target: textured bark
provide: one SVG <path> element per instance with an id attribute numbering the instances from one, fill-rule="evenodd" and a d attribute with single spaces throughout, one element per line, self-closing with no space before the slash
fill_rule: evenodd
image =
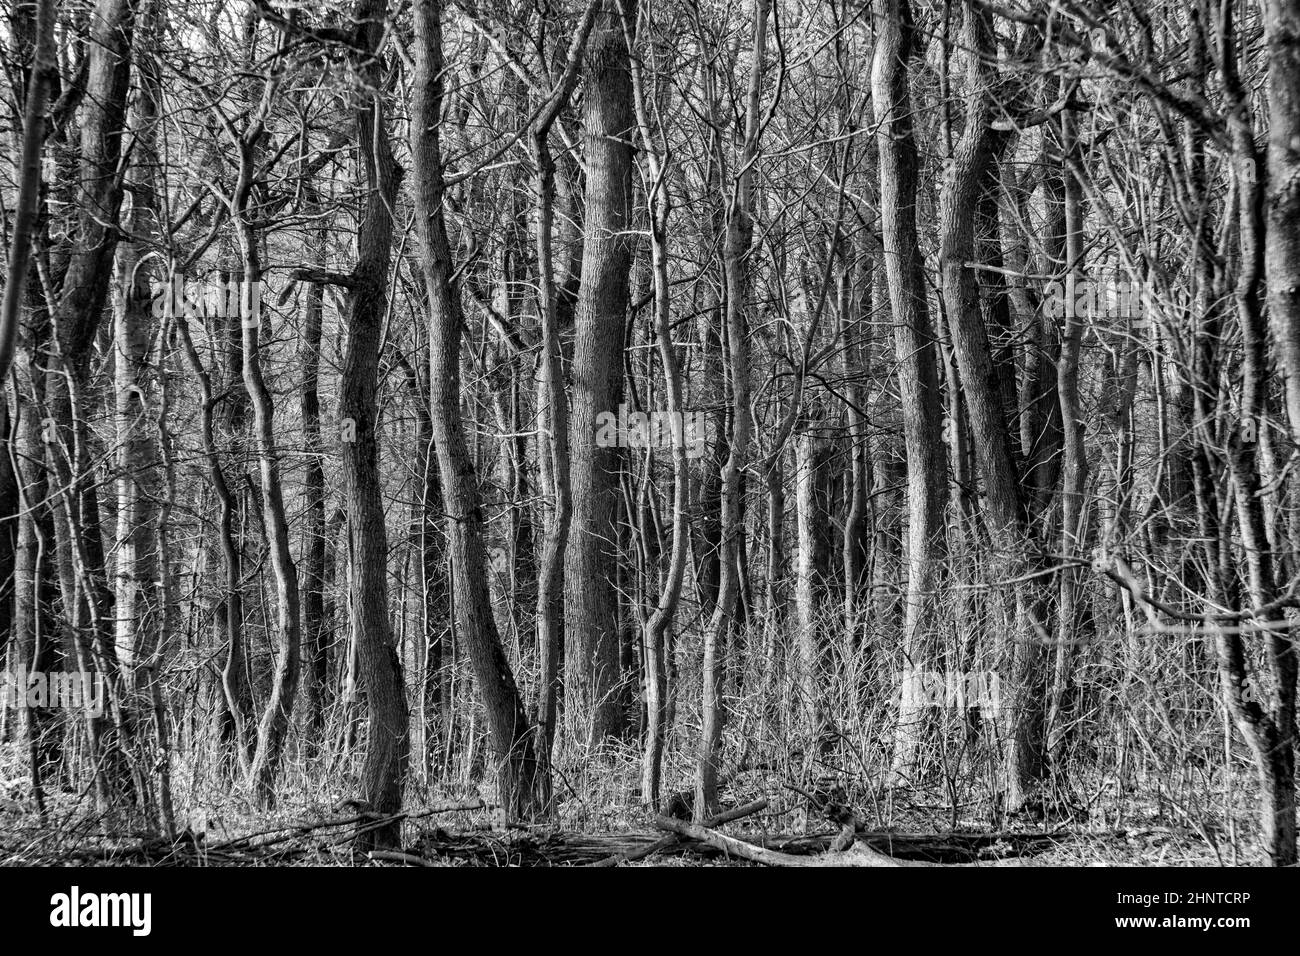
<path id="1" fill-rule="evenodd" d="M 302 656 L 305 664 L 304 683 L 308 747 L 316 747 L 324 731 L 325 713 L 328 697 L 328 664 L 324 608 L 324 569 L 326 548 L 325 479 L 322 458 L 324 447 L 321 438 L 319 384 L 324 288 L 320 282 L 307 283 L 303 335 L 299 350 L 303 379 L 300 403 L 306 456 L 303 479 L 303 493 L 305 508 L 301 565 L 302 581 Z M 317 248 L 323 252 L 323 240 Z"/>
<path id="2" fill-rule="evenodd" d="M 13 571 L 13 613 L 11 621 L 9 662 L 27 670 L 58 671 L 60 652 L 56 626 L 50 608 L 56 582 L 50 560 L 54 550 L 53 516 L 47 500 L 49 481 L 42 448 L 42 424 L 37 410 L 44 405 L 44 378 L 39 369 L 48 362 L 51 330 L 49 311 L 35 278 L 30 276 L 24 308 L 27 320 L 20 357 L 13 367 L 19 412 L 6 437 L 14 465 L 18 496 L 16 512 L 18 519 Z M 52 710 L 33 707 L 21 710 L 23 740 L 31 774 L 33 798 L 40 812 L 45 813 L 45 779 L 57 766 L 61 740 L 53 727 Z"/>
<path id="3" fill-rule="evenodd" d="M 546 770 L 555 738 L 565 626 L 563 617 L 565 549 L 568 542 L 572 512 L 571 484 L 569 470 L 569 417 L 562 370 L 562 351 L 558 323 L 558 304 L 552 247 L 554 188 L 554 165 L 548 142 L 548 129 L 538 129 L 534 135 L 535 184 L 537 209 L 535 226 L 538 279 L 538 300 L 541 330 L 538 393 L 539 414 L 546 429 L 545 443 L 539 441 L 539 455 L 546 459 L 542 467 L 552 500 L 544 518 L 543 549 L 539 569 L 536 621 L 540 668 L 535 719 L 539 731 L 538 758 Z M 550 805 L 549 771 L 540 776 L 544 792 L 540 794 L 544 808 Z"/>
<path id="4" fill-rule="evenodd" d="M 49 424 L 44 433 L 47 461 L 55 480 L 55 547 L 65 614 L 80 669 L 102 673 L 115 700 L 119 697 L 121 677 L 113 646 L 110 616 L 114 596 L 107 579 L 103 533 L 92 463 L 92 441 L 87 404 L 94 399 L 89 386 L 95 339 L 99 331 L 120 233 L 117 227 L 123 192 L 118 169 L 121 160 L 131 68 L 136 6 L 134 0 L 100 0 L 90 14 L 86 91 L 80 114 L 80 163 L 76 196 L 77 215 L 63 280 L 52 316 L 60 361 L 50 366 L 45 397 Z M 97 798 L 103 810 L 118 808 L 121 796 L 133 801 L 140 795 L 126 764 L 129 731 L 115 706 L 106 717 L 86 716 Z"/>
<path id="5" fill-rule="evenodd" d="M 0 412 L 4 423 L 0 433 L 0 598 L 0 661 L 25 670 L 53 670 L 55 643 L 43 634 L 46 573 L 41 573 L 42 527 L 48 519 L 46 474 L 41 463 L 38 419 L 33 410 L 42 402 L 40 375 L 32 376 L 31 364 L 44 364 L 50 322 L 31 253 L 44 228 L 40 199 L 46 104 L 58 74 L 54 38 L 56 6 L 53 0 L 41 0 L 33 10 L 15 10 L 11 21 L 17 53 L 32 56 L 15 85 L 15 94 L 25 95 L 25 109 L 19 146 L 17 207 L 14 211 L 3 300 L 0 304 L 0 382 L 8 382 L 10 369 L 16 369 L 12 402 L 6 393 Z M 44 778 L 52 753 L 44 732 L 49 716 L 43 709 L 23 707 L 20 712 L 21 734 L 29 766 L 33 800 L 43 818 L 46 811 Z M 28 328 L 23 359 L 15 365 L 21 322 L 25 317 Z"/>
<path id="6" fill-rule="evenodd" d="M 992 128 L 993 39 L 988 10 L 972 2 L 963 3 L 963 40 L 967 61 L 964 127 L 942 189 L 939 215 L 941 284 L 975 452 L 983 482 L 984 516 L 994 554 L 991 561 L 994 577 L 1020 579 L 1033 563 L 1034 548 L 1012 442 L 1004 412 L 1002 379 L 983 320 L 975 271 L 968 266 L 975 253 L 974 221 L 982 193 L 994 184 L 999 134 Z M 1032 580 L 999 588 L 1005 629 L 998 657 L 1005 665 L 1001 674 L 1005 751 L 1005 803 L 1013 809 L 1023 805 L 1043 771 L 1042 734 L 1044 599 L 1041 586 Z"/>
<path id="7" fill-rule="evenodd" d="M 343 365 L 339 407 L 340 422 L 350 431 L 341 436 L 346 508 L 353 564 L 350 579 L 351 630 L 356 641 L 359 669 L 366 691 L 368 730 L 362 781 L 363 799 L 371 810 L 390 817 L 400 811 L 409 758 L 409 719 L 400 659 L 390 630 L 387 578 L 388 546 L 379 471 L 377 390 L 380 342 L 387 305 L 387 289 L 393 237 L 393 213 L 401 176 L 392 155 L 378 93 L 368 92 L 357 99 L 356 112 L 358 147 L 363 159 L 365 195 L 347 318 L 348 343 Z M 361 51 L 357 65 L 367 80 L 367 91 L 377 91 L 382 84 L 381 63 L 375 55 L 385 28 L 385 0 L 360 0 L 355 9 Z M 362 841 L 369 846 L 400 846 L 400 823 L 392 822 L 376 830 Z"/>
<path id="8" fill-rule="evenodd" d="M 394 356 L 404 374 L 416 420 L 415 435 L 416 448 L 413 463 L 414 491 L 410 497 L 410 538 L 416 564 L 416 586 L 418 590 L 418 638 L 415 655 L 419 680 L 414 683 L 418 704 L 420 766 L 427 782 L 442 765 L 441 749 L 445 743 L 448 723 L 447 673 L 445 665 L 449 609 L 448 603 L 445 534 L 440 517 L 441 501 L 432 426 L 424 383 L 413 365 L 398 351 Z M 426 368 L 428 355 L 422 355 Z"/>
<path id="9" fill-rule="evenodd" d="M 306 748 L 318 753 L 325 731 L 325 714 L 329 699 L 328 627 L 325 617 L 325 568 L 327 548 L 325 462 L 326 445 L 322 440 L 320 390 L 325 284 L 321 281 L 309 281 L 304 284 L 303 329 L 297 352 L 303 375 L 299 401 L 305 457 L 302 482 L 304 510 L 300 553 L 302 622 L 301 627 L 304 701 L 306 706 Z M 330 230 L 323 225 L 311 231 L 308 247 L 311 262 L 323 262 L 328 252 Z M 315 182 L 310 179 L 303 186 L 304 201 L 308 214 L 323 215 L 325 208 Z M 314 172 L 308 169 L 303 171 L 309 178 Z"/>
<path id="10" fill-rule="evenodd" d="M 1026 306 L 1030 309 L 1020 387 L 1020 432 L 1026 484 L 1032 492 L 1034 509 L 1041 514 L 1056 490 L 1060 471 L 1062 434 L 1057 369 L 1061 346 L 1059 329 L 1036 290 L 1025 291 Z M 1040 192 L 1046 218 L 1042 260 L 1036 265 L 1028 259 L 1008 258 L 1008 265 L 1023 272 L 1035 272 L 1064 280 L 1066 228 L 1065 209 L 1065 167 L 1052 137 L 1045 137 L 1046 142 L 1039 161 L 1044 169 Z M 1022 204 L 1017 217 L 1022 219 L 1026 213 Z"/>
<path id="11" fill-rule="evenodd" d="M 138 84 L 129 124 L 135 138 L 135 155 L 127 177 L 132 201 L 122 223 L 131 240 L 118 244 L 117 256 L 119 299 L 115 312 L 113 343 L 116 433 L 118 450 L 115 591 L 116 652 L 124 673 L 125 708 L 142 752 L 136 759 L 147 762 L 157 772 L 159 824 L 170 835 L 174 832 L 170 788 L 168 724 L 162 703 L 161 677 L 165 606 L 161 589 L 162 561 L 159 553 L 160 503 L 166 498 L 156 423 L 158 412 L 158 371 L 153 365 L 152 340 L 159 330 L 151 303 L 159 270 L 156 258 L 142 258 L 146 240 L 157 241 L 161 235 L 155 177 L 160 87 L 152 50 L 157 41 L 158 11 L 156 3 L 145 2 L 137 32 Z M 151 774 L 143 779 L 152 787 Z"/>
<path id="12" fill-rule="evenodd" d="M 1261 5 L 1268 56 L 1267 100 L 1269 131 L 1267 158 L 1267 231 L 1265 235 L 1265 263 L 1267 278 L 1267 303 L 1274 341 L 1284 373 L 1287 414 L 1293 441 L 1300 445 L 1300 233 L 1295 226 L 1300 220 L 1300 4 L 1294 0 L 1269 0 Z"/>
<path id="13" fill-rule="evenodd" d="M 1287 624 L 1280 612 L 1266 609 L 1278 596 L 1262 494 L 1265 482 L 1258 439 L 1267 415 L 1267 331 L 1263 312 L 1265 268 L 1273 262 L 1266 247 L 1266 198 L 1261 185 L 1265 164 L 1256 147 L 1248 93 L 1232 65 L 1225 71 L 1225 84 L 1232 100 L 1229 123 L 1236 181 L 1237 280 L 1232 293 L 1242 341 L 1240 420 L 1227 439 L 1227 457 L 1245 560 L 1245 584 L 1255 623 L 1263 628 L 1264 658 L 1271 684 L 1263 703 L 1243 699 L 1247 654 L 1241 634 L 1224 629 L 1217 638 L 1221 683 L 1230 713 L 1253 754 L 1260 783 L 1260 821 L 1263 846 L 1273 866 L 1290 866 L 1297 862 L 1295 751 L 1297 678 L 1300 666 Z M 1277 11 L 1273 9 L 1270 51 L 1276 53 Z M 1270 304 L 1278 291 L 1269 276 Z M 1274 321 L 1287 322 L 1285 312 Z M 1226 40 L 1230 50 L 1235 38 Z"/>
<path id="14" fill-rule="evenodd" d="M 440 0 L 419 0 L 416 7 L 415 75 L 413 80 L 411 145 L 417 225 L 421 246 L 421 261 L 430 308 L 430 408 L 441 479 L 444 512 L 448 517 L 448 552 L 451 558 L 458 637 L 467 651 L 485 707 L 497 768 L 500 805 L 510 814 L 528 818 L 534 812 L 537 765 L 533 733 L 492 616 L 483 539 L 483 519 L 475 473 L 465 438 L 460 409 L 460 355 L 462 316 L 458 294 L 452 283 L 453 269 L 443 210 L 444 183 L 439 128 L 443 90 L 442 7 Z"/>
<path id="15" fill-rule="evenodd" d="M 694 371 L 696 401 L 703 408 L 724 408 L 727 402 L 722 329 L 725 313 L 725 270 L 713 250 L 726 242 L 726 199 L 720 182 L 725 169 L 721 137 L 716 127 L 709 134 L 714 155 L 703 173 L 707 215 L 699 225 L 698 243 L 706 261 L 700 295 L 703 300 L 694 325 L 697 365 Z M 703 614 L 711 615 L 716 604 L 720 579 L 721 472 L 729 452 L 725 427 L 712 428 L 706 444 L 706 454 L 692 465 L 691 518 L 691 545 L 694 589 Z M 697 68 L 710 118 L 720 114 L 713 63 L 703 59 Z M 697 40 L 703 48 L 706 40 L 700 35 Z"/>
<path id="16" fill-rule="evenodd" d="M 159 458 L 150 416 L 155 397 L 149 347 L 154 328 L 152 305 L 155 262 L 142 258 L 139 244 L 131 242 L 118 245 L 118 273 L 122 294 L 115 313 L 114 356 L 117 443 L 118 449 L 116 563 L 116 650 L 137 691 L 143 690 L 158 641 L 160 626 L 155 588 L 158 569 L 154 538 L 160 487 Z M 151 96 L 144 90 L 135 111 L 137 147 L 143 153 L 132 166 L 130 181 L 133 194 L 132 208 L 123 216 L 124 228 L 135 236 L 154 236 L 157 226 L 151 197 L 153 188 L 148 145 L 151 141 L 152 111 L 143 105 Z"/>
<path id="17" fill-rule="evenodd" d="M 944 526 L 947 471 L 946 451 L 942 438 L 942 401 L 939 387 L 937 350 L 930 319 L 916 225 L 917 159 L 911 116 L 909 65 L 915 54 L 915 28 L 908 0 L 891 0 L 875 49 L 872 78 L 873 102 L 876 109 L 881 199 L 881 232 L 885 271 L 889 292 L 907 462 L 908 506 L 908 578 L 903 637 L 904 679 L 895 744 L 894 771 L 901 774 L 912 772 L 925 731 L 926 708 L 919 695 L 918 676 L 935 664 L 937 645 L 933 615 L 940 569 L 945 549 Z"/>
<path id="18" fill-rule="evenodd" d="M 535 198 L 534 236 L 537 272 L 537 298 L 540 321 L 540 348 L 538 382 L 538 415 L 545 430 L 545 439 L 538 442 L 539 472 L 551 498 L 544 517 L 544 534 L 538 574 L 536 633 L 539 655 L 539 675 L 534 718 L 537 727 L 538 791 L 539 808 L 548 813 L 552 808 L 551 753 L 555 737 L 561 681 L 560 672 L 564 648 L 564 566 L 572 513 L 572 494 L 569 467 L 569 412 L 563 372 L 563 353 L 560 334 L 560 298 L 554 258 L 555 165 L 550 146 L 551 131 L 576 84 L 586 44 L 603 0 L 591 0 L 572 42 L 560 83 L 530 130 Z"/>
<path id="19" fill-rule="evenodd" d="M 54 35 L 57 6 L 55 0 L 38 0 L 33 22 L 21 24 L 31 30 L 32 63 L 25 76 L 26 100 L 24 109 L 17 197 L 13 220 L 3 299 L 0 303 L 0 382 L 7 381 L 18 338 L 20 310 L 23 304 L 33 244 L 38 225 L 42 170 L 41 158 L 45 135 L 44 121 L 46 105 L 53 82 L 58 76 Z"/>
<path id="20" fill-rule="evenodd" d="M 595 745 L 626 730 L 620 689 L 618 605 L 615 577 L 618 560 L 616 517 L 620 492 L 619 474 L 624 456 L 618 447 L 597 447 L 598 415 L 617 411 L 622 397 L 624 338 L 633 243 L 631 234 L 633 103 L 628 51 L 622 20 L 635 21 L 636 5 L 628 0 L 604 0 L 585 53 L 583 110 L 586 179 L 582 275 L 576 313 L 570 441 L 570 468 L 573 514 L 565 565 L 565 656 L 567 721 L 578 738 Z"/>

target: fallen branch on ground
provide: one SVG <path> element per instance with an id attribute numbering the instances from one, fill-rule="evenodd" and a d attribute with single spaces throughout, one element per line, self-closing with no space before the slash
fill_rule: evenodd
<path id="1" fill-rule="evenodd" d="M 890 867 L 939 865 L 916 861 L 898 860 L 875 851 L 860 842 L 855 842 L 841 850 L 832 849 L 825 852 L 808 856 L 798 856 L 769 849 L 729 836 L 711 828 L 658 815 L 655 821 L 657 827 L 706 844 L 733 856 L 771 866 L 792 867 Z M 848 837 L 843 831 L 837 840 Z"/>
<path id="2" fill-rule="evenodd" d="M 413 854 L 396 851 L 384 850 L 372 850 L 366 856 L 372 860 L 400 862 L 415 866 L 432 867 L 437 865 L 423 857 Z"/>
<path id="3" fill-rule="evenodd" d="M 658 852 L 672 848 L 682 842 L 680 835 L 676 834 L 663 838 L 645 847 L 620 854 L 615 854 L 589 865 L 595 867 L 612 867 L 624 862 L 631 862 L 648 857 Z M 720 814 L 706 821 L 707 826 L 714 827 L 753 815 L 767 808 L 769 804 L 767 799 L 761 799 Z"/>

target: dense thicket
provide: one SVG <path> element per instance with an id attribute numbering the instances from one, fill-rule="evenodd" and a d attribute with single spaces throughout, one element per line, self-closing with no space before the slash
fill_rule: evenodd
<path id="1" fill-rule="evenodd" d="M 7 267 L 0 321 L 0 652 L 10 674 L 94 673 L 106 686 L 107 708 L 60 708 L 51 696 L 6 712 L 0 733 L 41 816 L 72 787 L 119 827 L 173 834 L 232 792 L 265 809 L 298 795 L 353 797 L 388 818 L 434 791 L 482 785 L 511 818 L 549 819 L 605 801 L 713 818 L 745 772 L 945 808 L 944 813 L 1121 814 L 1131 801 L 1166 800 L 1204 836 L 1241 824 L 1273 864 L 1296 862 L 1295 758 L 1300 505 L 1300 2 L 976 0 L 621 0 L 277 3 L 270 0 L 5 0 L 2 198 Z M 400 842 L 396 821 L 366 839 Z"/>

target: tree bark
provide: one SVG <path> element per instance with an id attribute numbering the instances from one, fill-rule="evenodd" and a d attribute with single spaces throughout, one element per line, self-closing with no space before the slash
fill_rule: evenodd
<path id="1" fill-rule="evenodd" d="M 441 478 L 444 511 L 448 517 L 448 552 L 451 557 L 458 636 L 468 652 L 487 715 L 492 744 L 498 763 L 498 798 L 506 812 L 526 819 L 534 813 L 537 766 L 534 737 L 491 613 L 483 535 L 483 517 L 473 465 L 466 443 L 460 412 L 460 352 L 462 321 L 460 302 L 452 283 L 453 269 L 443 210 L 444 183 L 439 130 L 443 89 L 442 0 L 418 0 L 415 12 L 416 34 L 412 101 L 411 146 L 415 185 L 416 222 L 421 242 L 421 260 L 430 307 L 430 359 L 431 415 Z"/>
<path id="2" fill-rule="evenodd" d="M 931 323 L 916 224 L 917 158 L 911 115 L 909 65 L 916 54 L 915 26 L 908 0 L 891 0 L 877 40 L 872 76 L 880 182 L 881 232 L 885 270 L 889 292 L 906 454 L 908 482 L 908 578 L 903 637 L 904 676 L 893 763 L 895 774 L 911 774 L 916 768 L 930 710 L 921 699 L 919 677 L 937 661 L 935 605 L 945 541 L 947 458 L 942 436 L 942 401 L 939 387 L 937 350 Z"/>
<path id="3" fill-rule="evenodd" d="M 1032 567 L 1034 548 L 1008 424 L 1004 416 L 1002 380 L 982 317 L 975 271 L 967 265 L 975 256 L 974 221 L 982 193 L 992 186 L 999 134 L 992 126 L 992 93 L 994 44 L 989 12 L 968 0 L 963 5 L 963 43 L 967 52 L 965 124 L 942 189 L 939 215 L 941 284 L 977 460 L 983 482 L 984 516 L 994 554 L 990 563 L 995 580 L 1006 577 L 1019 583 L 998 586 L 999 613 L 1007 627 L 999 650 L 1004 749 L 1004 800 L 1009 809 L 1019 809 L 1043 772 L 1042 734 L 1044 595 L 1036 579 L 1023 580 L 1024 573 Z"/>
<path id="4" fill-rule="evenodd" d="M 358 258 L 352 274 L 347 318 L 348 342 L 342 372 L 339 403 L 345 499 L 353 565 L 350 580 L 351 629 L 357 644 L 358 665 L 367 695 L 368 735 L 362 778 L 363 799 L 371 810 L 389 817 L 400 810 L 409 760 L 409 719 L 401 661 L 390 629 L 388 592 L 388 545 L 379 468 L 377 391 L 380 343 L 385 318 L 394 224 L 392 220 L 401 174 L 392 156 L 379 91 L 383 81 L 378 51 L 386 26 L 386 0 L 359 0 L 355 8 L 359 45 L 357 68 L 367 82 L 354 110 L 364 175 L 364 200 L 358 236 Z M 400 846 L 400 822 L 392 822 L 365 836 L 366 846 Z"/>
<path id="5" fill-rule="evenodd" d="M 618 607 L 615 573 L 619 561 L 616 520 L 620 490 L 619 474 L 624 458 L 621 448 L 597 446 L 598 415 L 617 412 L 623 391 L 623 348 L 632 255 L 632 141 L 635 125 L 629 56 L 622 20 L 635 23 L 637 5 L 629 0 L 605 0 L 592 32 L 584 60 L 585 193 L 583 266 L 576 313 L 570 455 L 573 513 L 564 574 L 566 705 L 569 723 L 577 737 L 595 746 L 624 732 L 626 721 L 620 687 Z"/>
<path id="6" fill-rule="evenodd" d="M 745 315 L 747 287 L 746 261 L 753 235 L 752 201 L 753 173 L 761 130 L 760 102 L 771 0 L 754 0 L 752 7 L 752 37 L 750 73 L 745 103 L 745 126 L 734 178 L 721 177 L 729 190 L 724 247 L 724 264 L 727 301 L 725 325 L 731 393 L 731 432 L 728 455 L 721 472 L 720 579 L 717 601 L 705 632 L 702 671 L 702 729 L 696 771 L 695 820 L 701 821 L 717 813 L 718 762 L 724 716 L 721 698 L 724 640 L 733 626 L 741 590 L 743 524 L 741 519 L 742 475 L 748 457 L 751 432 L 749 346 Z"/>

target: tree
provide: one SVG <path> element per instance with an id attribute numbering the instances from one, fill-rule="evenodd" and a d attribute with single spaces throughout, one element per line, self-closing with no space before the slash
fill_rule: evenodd
<path id="1" fill-rule="evenodd" d="M 499 801 L 508 812 L 527 819 L 535 809 L 537 762 L 533 735 L 509 664 L 506 659 L 490 609 L 482 528 L 484 520 L 460 416 L 460 353 L 462 320 L 460 302 L 452 283 L 453 270 L 443 208 L 445 184 L 439 135 L 443 89 L 442 12 L 440 0 L 420 0 L 416 8 L 411 133 L 414 197 L 423 271 L 430 310 L 430 409 L 441 480 L 444 512 L 448 515 L 448 551 L 451 561 L 458 628 L 471 662 L 486 711 L 498 768 Z"/>
<path id="2" fill-rule="evenodd" d="M 584 245 L 574 339 L 569 465 L 573 510 L 565 567 L 565 663 L 568 719 L 578 737 L 596 744 L 621 732 L 625 719 L 619 667 L 618 602 L 615 580 L 620 448 L 597 446 L 598 415 L 617 410 L 623 394 L 622 356 L 632 253 L 632 142 L 635 126 L 628 46 L 622 22 L 636 22 L 636 5 L 630 0 L 605 0 L 595 22 L 583 61 L 583 120 L 585 139 Z"/>
<path id="3" fill-rule="evenodd" d="M 718 598 L 705 632 L 703 658 L 702 726 L 696 777 L 694 813 L 698 823 L 717 812 L 718 761 L 723 717 L 720 687 L 724 634 L 733 624 L 741 583 L 741 515 L 742 473 L 748 456 L 751 427 L 749 347 L 745 316 L 746 299 L 745 262 L 753 235 L 753 173 L 762 127 L 760 103 L 763 82 L 770 0 L 754 0 L 752 11 L 752 43 L 749 81 L 745 100 L 743 136 L 735 170 L 727 184 L 728 194 L 723 258 L 725 268 L 727 360 L 731 389 L 729 453 L 721 471 L 720 576 Z"/>
<path id="4" fill-rule="evenodd" d="M 390 818 L 400 810 L 409 757 L 408 710 L 401 665 L 390 630 L 387 578 L 388 543 L 380 484 L 377 435 L 378 415 L 376 396 L 381 335 L 386 308 L 393 230 L 393 211 L 401 178 L 389 146 L 382 103 L 374 92 L 381 83 L 379 48 L 386 26 L 385 0 L 360 0 L 356 9 L 359 42 L 358 67 L 366 91 L 358 97 L 354 119 L 366 177 L 365 202 L 358 239 L 358 259 L 349 281 L 348 346 L 342 373 L 339 412 L 341 426 L 348 429 L 342 440 L 347 519 L 354 565 L 351 580 L 352 626 L 367 696 L 369 727 L 362 787 L 365 801 L 376 812 Z M 392 822 L 374 832 L 373 844 L 399 845 L 400 823 Z"/>
<path id="5" fill-rule="evenodd" d="M 944 550 L 944 524 L 947 460 L 941 439 L 943 428 L 935 341 L 929 318 L 928 301 L 916 228 L 917 158 L 912 126 L 909 65 L 917 53 L 915 25 L 908 0 L 891 2 L 875 46 L 872 70 L 872 94 L 878 124 L 876 134 L 880 180 L 881 242 L 893 324 L 908 473 L 908 589 L 905 608 L 903 655 L 906 667 L 895 745 L 894 769 L 905 772 L 913 768 L 924 733 L 920 678 L 936 661 L 932 614 Z"/>

